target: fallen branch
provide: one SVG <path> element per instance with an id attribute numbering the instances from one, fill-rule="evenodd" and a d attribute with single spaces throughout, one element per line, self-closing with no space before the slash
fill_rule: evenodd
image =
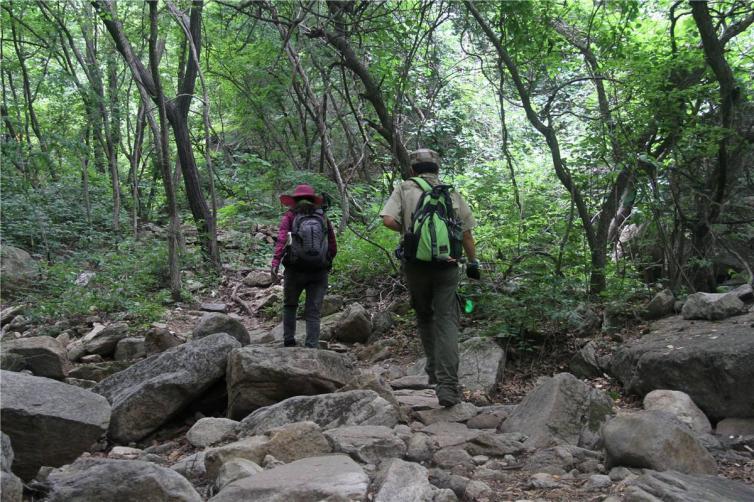
<path id="1" fill-rule="evenodd" d="M 246 302 L 242 300 L 238 294 L 238 290 L 242 284 L 238 282 L 234 287 L 231 293 L 231 299 L 236 303 L 240 305 L 241 307 L 248 315 L 253 317 L 255 315 L 254 311 Z"/>

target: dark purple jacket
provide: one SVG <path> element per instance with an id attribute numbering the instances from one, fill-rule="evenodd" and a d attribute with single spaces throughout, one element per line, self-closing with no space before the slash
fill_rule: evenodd
<path id="1" fill-rule="evenodd" d="M 290 231 L 296 214 L 291 210 L 287 210 L 283 215 L 280 223 L 277 240 L 275 246 L 273 258 L 271 264 L 273 268 L 279 267 L 283 256 L 287 239 L 287 235 Z M 328 231 L 328 251 L 331 261 L 337 255 L 337 246 L 335 234 L 332 226 L 329 220 L 325 218 L 327 223 Z"/>

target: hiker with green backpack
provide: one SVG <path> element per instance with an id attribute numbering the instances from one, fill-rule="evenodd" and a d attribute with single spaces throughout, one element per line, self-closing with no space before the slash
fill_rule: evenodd
<path id="1" fill-rule="evenodd" d="M 380 214 L 385 226 L 402 234 L 400 251 L 412 304 L 417 316 L 417 327 L 427 360 L 426 369 L 430 385 L 435 385 L 440 406 L 450 407 L 462 401 L 458 382 L 458 347 L 460 308 L 457 298 L 460 265 L 464 251 L 467 258 L 466 274 L 469 278 L 480 279 L 480 271 L 471 229 L 476 225 L 468 204 L 452 186 L 441 184 L 439 177 L 440 158 L 437 152 L 427 149 L 421 149 L 410 153 L 413 176 L 395 188 Z"/>

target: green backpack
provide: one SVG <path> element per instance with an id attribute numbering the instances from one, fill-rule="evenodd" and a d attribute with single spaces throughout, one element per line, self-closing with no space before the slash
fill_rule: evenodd
<path id="1" fill-rule="evenodd" d="M 459 259 L 462 252 L 462 232 L 460 223 L 456 218 L 452 203 L 451 194 L 453 187 L 449 185 L 437 185 L 433 187 L 425 180 L 419 177 L 409 178 L 424 191 L 411 217 L 411 226 L 404 236 L 404 257 L 411 262 L 420 262 L 440 264 Z"/>

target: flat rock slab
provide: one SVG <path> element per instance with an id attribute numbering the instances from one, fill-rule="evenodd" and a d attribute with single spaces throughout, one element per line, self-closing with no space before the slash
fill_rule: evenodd
<path id="1" fill-rule="evenodd" d="M 740 384 L 744 382 L 754 382 L 754 327 L 754 311 L 747 314 L 721 321 L 687 321 L 676 315 L 653 323 L 651 332 L 620 347 L 613 356 L 610 369 L 612 374 L 620 380 L 629 392 L 644 395 L 656 389 L 667 389 L 685 392 L 712 421 L 728 417 L 754 417 L 754 402 L 751 386 Z"/>
<path id="2" fill-rule="evenodd" d="M 417 375 L 408 375 L 390 381 L 390 386 L 394 389 L 430 389 L 431 387 L 428 382 L 428 376 L 425 374 L 421 374 Z"/>
<path id="3" fill-rule="evenodd" d="M 299 396 L 287 399 L 279 403 L 255 411 L 242 421 L 241 429 L 247 435 L 263 433 L 271 429 L 293 422 L 311 421 L 326 429 L 347 425 L 383 425 L 389 427 L 395 426 L 399 420 L 399 414 L 395 407 L 372 390 L 354 390 L 345 392 L 312 396 Z"/>
<path id="4" fill-rule="evenodd" d="M 113 410 L 109 433 L 113 440 L 124 443 L 140 440 L 155 430 L 192 401 L 199 397 L 225 374 L 227 357 L 232 350 L 240 346 L 239 341 L 224 333 L 220 333 L 178 346 L 138 362 L 124 370 L 101 381 L 93 390 L 106 398 L 111 403 Z"/>
<path id="5" fill-rule="evenodd" d="M 754 500 L 754 487 L 739 481 L 735 481 L 712 475 L 690 475 L 672 471 L 660 472 L 646 471 L 643 475 L 626 483 L 625 496 L 623 500 L 632 501 L 648 501 L 660 500 L 664 502 L 740 502 Z"/>
<path id="6" fill-rule="evenodd" d="M 200 310 L 208 312 L 212 312 L 227 313 L 228 308 L 225 303 L 202 303 L 200 306 Z"/>
<path id="7" fill-rule="evenodd" d="M 460 384 L 468 390 L 488 393 L 492 392 L 503 379 L 506 359 L 504 350 L 492 339 L 487 338 L 475 337 L 461 343 L 459 347 L 460 357 L 458 376 Z"/>
<path id="8" fill-rule="evenodd" d="M 375 502 L 394 502 L 400 500 L 422 502 L 431 502 L 435 490 L 429 482 L 427 469 L 418 463 L 408 462 L 398 459 L 393 459 L 380 482 L 379 487 L 374 499 Z"/>
<path id="9" fill-rule="evenodd" d="M 252 500 L 256 502 L 278 502 L 287 500 L 301 502 L 312 502 L 321 500 L 358 501 L 365 499 L 369 483 L 369 478 L 360 466 L 346 455 L 332 455 L 306 458 L 265 471 L 229 484 L 210 501 L 215 502 L 236 502 L 244 500 Z"/>
<path id="10" fill-rule="evenodd" d="M 250 346 L 234 350 L 229 356 L 227 370 L 228 398 L 228 413 L 231 419 L 242 419 L 256 409 L 273 404 L 294 396 L 323 394 L 333 392 L 347 383 L 354 377 L 354 368 L 348 356 L 331 351 L 321 350 L 313 350 L 301 347 L 266 347 Z"/>
<path id="11" fill-rule="evenodd" d="M 24 480 L 30 480 L 42 465 L 57 467 L 71 462 L 95 443 L 107 430 L 110 419 L 111 409 L 106 399 L 90 391 L 49 379 L 11 372 L 1 371 L 0 376 L 0 415 L 3 432 L 10 437 L 14 452 L 13 471 Z"/>
<path id="12" fill-rule="evenodd" d="M 185 478 L 173 470 L 148 462 L 133 460 L 94 459 L 82 459 L 50 474 L 48 478 L 50 489 L 47 502 L 94 501 L 185 502 L 200 502 L 202 498 Z"/>
<path id="13" fill-rule="evenodd" d="M 407 407 L 414 411 L 419 411 L 437 409 L 441 408 L 441 405 L 439 405 L 437 397 L 434 391 L 430 389 L 400 389 L 393 392 L 398 403 Z"/>

